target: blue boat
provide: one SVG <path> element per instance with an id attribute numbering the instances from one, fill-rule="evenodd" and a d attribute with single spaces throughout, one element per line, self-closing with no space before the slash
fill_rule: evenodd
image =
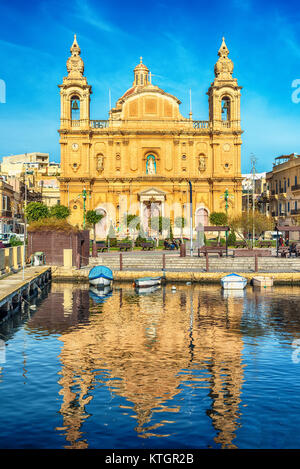
<path id="1" fill-rule="evenodd" d="M 247 279 L 244 277 L 234 273 L 233 273 L 223 277 L 221 280 L 221 284 L 223 288 L 223 289 L 230 290 L 237 290 L 244 289 L 247 283 Z"/>
<path id="2" fill-rule="evenodd" d="M 112 271 L 108 267 L 100 265 L 101 266 L 96 266 L 91 269 L 89 273 L 89 282 L 90 284 L 98 287 L 101 286 L 111 286 L 113 279 L 113 275 Z"/>

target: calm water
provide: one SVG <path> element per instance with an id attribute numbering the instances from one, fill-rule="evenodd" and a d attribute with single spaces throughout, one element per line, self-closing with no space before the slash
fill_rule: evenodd
<path id="1" fill-rule="evenodd" d="M 147 295 L 137 295 L 131 285 L 114 286 L 113 292 L 105 298 L 95 297 L 85 285 L 53 284 L 36 302 L 36 310 L 25 308 L 0 326 L 0 448 L 115 448 L 119 449 L 142 448 L 300 448 L 300 327 L 299 288 L 275 288 L 271 291 L 254 291 L 251 286 L 240 296 L 224 296 L 218 286 L 178 286 L 174 293 L 170 285 Z"/>

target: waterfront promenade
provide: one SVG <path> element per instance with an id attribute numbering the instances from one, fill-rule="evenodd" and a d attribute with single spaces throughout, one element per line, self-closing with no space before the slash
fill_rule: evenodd
<path id="1" fill-rule="evenodd" d="M 98 257 L 90 257 L 89 265 L 79 269 L 75 268 L 57 267 L 52 267 L 52 276 L 53 280 L 87 281 L 89 270 L 96 265 L 105 265 L 113 271 L 114 279 L 118 281 L 131 281 L 137 277 L 156 275 L 162 275 L 168 281 L 215 282 L 219 283 L 221 276 L 227 273 L 234 272 L 242 274 L 250 280 L 254 275 L 265 274 L 274 278 L 274 283 L 300 284 L 300 258 L 293 257 L 289 258 L 277 257 L 275 248 L 270 257 L 248 257 L 234 258 L 231 249 L 228 253 L 228 257 L 211 254 L 207 257 L 203 256 L 199 257 L 197 255 L 181 257 L 178 251 L 164 251 L 160 250 L 147 252 L 139 251 L 133 251 L 122 253 L 115 251 L 103 253 L 98 253 Z"/>
<path id="2" fill-rule="evenodd" d="M 29 302 L 31 296 L 40 291 L 44 285 L 50 281 L 51 275 L 51 268 L 48 266 L 29 266 L 24 269 L 24 272 L 21 268 L 18 272 L 3 276 L 0 280 L 0 317 L 2 312 L 6 313 L 21 305 L 23 301 Z"/>

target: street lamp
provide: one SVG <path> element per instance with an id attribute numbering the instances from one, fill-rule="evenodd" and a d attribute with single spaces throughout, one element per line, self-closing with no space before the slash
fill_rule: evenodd
<path id="1" fill-rule="evenodd" d="M 229 198 L 234 199 L 234 196 L 230 194 L 228 188 L 226 188 L 226 189 L 223 196 L 220 197 L 225 199 L 225 207 L 226 219 L 228 223 L 228 210 L 229 206 L 228 201 Z M 226 243 L 226 257 L 228 254 L 228 232 L 226 229 L 225 233 Z"/>
<path id="2" fill-rule="evenodd" d="M 191 181 L 188 181 L 190 190 L 190 255 L 192 258 L 193 254 L 193 212 L 192 193 L 192 185 Z"/>
<path id="3" fill-rule="evenodd" d="M 86 221 L 86 206 L 87 192 L 85 188 L 86 187 L 84 187 L 81 194 L 78 195 L 75 200 L 78 200 L 81 196 L 83 200 L 83 229 L 85 229 Z M 88 196 L 91 198 L 91 195 Z"/>
<path id="4" fill-rule="evenodd" d="M 24 281 L 25 276 L 25 272 L 26 254 L 26 247 L 27 227 L 27 218 L 26 214 L 27 200 L 27 181 L 26 177 L 27 173 L 27 170 L 25 170 L 24 177 L 24 188 L 25 192 L 24 197 L 24 230 L 23 249 L 23 262 L 22 277 Z"/>

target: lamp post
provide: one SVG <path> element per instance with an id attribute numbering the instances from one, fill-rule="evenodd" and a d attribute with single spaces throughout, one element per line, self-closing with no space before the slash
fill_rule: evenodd
<path id="1" fill-rule="evenodd" d="M 192 185 L 191 181 L 188 181 L 189 185 L 190 193 L 190 255 L 192 258 L 193 254 L 193 212 L 192 193 Z"/>
<path id="2" fill-rule="evenodd" d="M 223 196 L 220 197 L 225 199 L 225 207 L 226 219 L 228 222 L 228 210 L 229 206 L 228 202 L 229 198 L 234 198 L 234 196 L 229 194 L 229 191 L 227 187 L 226 189 Z M 228 232 L 226 229 L 225 233 L 226 243 L 226 256 L 228 256 Z"/>
<path id="3" fill-rule="evenodd" d="M 24 178 L 24 188 L 25 192 L 24 203 L 24 231 L 23 250 L 23 262 L 22 277 L 24 281 L 25 273 L 26 253 L 26 246 L 27 224 L 26 210 L 27 204 L 27 192 L 26 177 L 27 171 L 25 171 Z"/>
<path id="4" fill-rule="evenodd" d="M 83 229 L 85 229 L 86 221 L 86 207 L 87 191 L 84 186 L 81 194 L 78 195 L 75 200 L 79 199 L 81 196 L 83 200 Z"/>

